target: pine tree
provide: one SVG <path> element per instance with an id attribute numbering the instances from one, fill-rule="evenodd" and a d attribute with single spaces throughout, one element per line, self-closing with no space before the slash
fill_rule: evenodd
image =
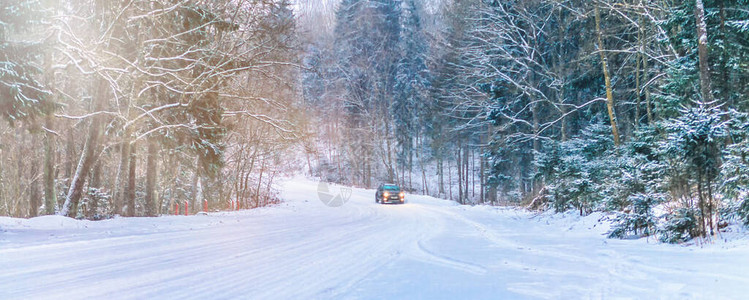
<path id="1" fill-rule="evenodd" d="M 415 0 L 406 0 L 401 18 L 400 59 L 397 66 L 397 74 L 395 80 L 393 103 L 390 108 L 390 113 L 394 118 L 394 133 L 398 145 L 398 163 L 405 169 L 411 171 L 414 152 L 414 143 L 413 139 L 421 134 L 425 109 L 426 96 L 429 86 L 429 81 L 426 64 L 426 56 L 427 50 L 426 39 L 421 24 L 420 10 Z"/>
<path id="2" fill-rule="evenodd" d="M 52 110 L 51 92 L 47 90 L 40 77 L 42 72 L 43 41 L 24 38 L 33 35 L 34 30 L 40 28 L 44 14 L 39 0 L 24 0 L 11 3 L 4 3 L 0 13 L 0 66 L 0 115 L 11 123 L 19 121 L 33 119 Z"/>
<path id="3" fill-rule="evenodd" d="M 727 123 L 723 121 L 723 114 L 717 107 L 710 107 L 703 103 L 697 103 L 696 107 L 684 110 L 681 117 L 669 124 L 670 135 L 669 140 L 669 148 L 686 166 L 687 177 L 696 187 L 696 203 L 692 197 L 692 193 L 687 193 L 689 201 L 685 206 L 689 208 L 695 208 L 698 212 L 698 223 L 701 237 L 711 235 L 718 229 L 714 218 L 719 207 L 714 194 L 717 189 L 716 179 L 720 173 L 722 161 L 722 150 L 727 133 Z"/>

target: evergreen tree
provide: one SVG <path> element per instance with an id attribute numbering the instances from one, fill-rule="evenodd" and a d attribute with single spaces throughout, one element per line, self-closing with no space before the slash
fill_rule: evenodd
<path id="1" fill-rule="evenodd" d="M 728 210 L 722 217 L 730 220 L 735 212 L 744 224 L 749 225 L 749 114 L 731 111 L 730 119 L 731 121 L 728 128 L 728 135 L 733 143 L 727 146 L 723 154 L 723 162 L 719 181 L 721 182 L 719 190 L 723 197 Z"/>
<path id="2" fill-rule="evenodd" d="M 39 0 L 25 0 L 9 3 L 4 2 L 0 11 L 0 52 L 0 115 L 12 123 L 23 120 L 32 119 L 44 113 L 51 113 L 52 106 L 51 95 L 40 78 L 42 71 L 43 41 L 25 38 L 31 36 L 41 28 L 44 14 Z"/>
<path id="3" fill-rule="evenodd" d="M 698 103 L 696 107 L 683 111 L 682 116 L 669 124 L 670 133 L 668 144 L 670 152 L 676 155 L 686 166 L 686 178 L 690 181 L 687 186 L 688 190 L 686 196 L 689 202 L 684 204 L 688 208 L 696 208 L 698 213 L 699 236 L 711 235 L 718 229 L 715 218 L 718 207 L 714 193 L 717 189 L 715 184 L 716 179 L 720 173 L 722 161 L 721 157 L 727 126 L 719 109 L 709 107 L 702 103 Z M 696 193 L 697 199 L 692 199 L 691 186 L 696 185 Z"/>
<path id="4" fill-rule="evenodd" d="M 427 49 L 426 40 L 421 24 L 420 10 L 415 0 L 407 0 L 403 3 L 405 7 L 401 17 L 402 28 L 400 42 L 400 53 L 401 57 L 398 62 L 394 90 L 394 98 L 389 112 L 394 118 L 394 134 L 396 138 L 399 150 L 398 155 L 398 164 L 411 171 L 414 146 L 413 138 L 421 134 L 423 124 L 427 92 L 430 84 L 427 71 L 426 60 Z"/>

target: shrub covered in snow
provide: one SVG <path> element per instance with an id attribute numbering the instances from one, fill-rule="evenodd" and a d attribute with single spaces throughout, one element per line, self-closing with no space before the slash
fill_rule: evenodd
<path id="1" fill-rule="evenodd" d="M 665 216 L 665 223 L 660 231 L 660 240 L 664 242 L 673 243 L 684 242 L 700 235 L 700 229 L 698 223 L 698 217 L 699 212 L 694 208 L 683 207 L 678 209 L 672 214 Z"/>
<path id="2" fill-rule="evenodd" d="M 662 195 L 650 194 L 637 194 L 629 197 L 629 201 L 631 206 L 627 211 L 618 213 L 615 223 L 609 235 L 610 238 L 624 238 L 632 236 L 635 237 L 649 236 L 655 233 L 656 219 L 653 212 L 653 207 L 663 201 Z"/>

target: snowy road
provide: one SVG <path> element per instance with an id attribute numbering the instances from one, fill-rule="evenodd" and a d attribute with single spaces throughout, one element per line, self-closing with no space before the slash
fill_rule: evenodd
<path id="1" fill-rule="evenodd" d="M 287 202 L 275 207 L 232 213 L 217 213 L 203 216 L 118 219 L 101 222 L 76 221 L 54 216 L 27 220 L 0 218 L 0 299 L 186 299 L 324 299 L 333 298 L 358 299 L 739 299 L 749 294 L 749 242 L 741 240 L 701 248 L 657 244 L 644 240 L 630 241 L 608 240 L 601 235 L 606 229 L 597 222 L 600 216 L 578 218 L 567 215 L 533 215 L 522 211 L 484 207 L 467 207 L 428 197 L 408 196 L 409 203 L 402 205 L 379 205 L 374 203 L 373 191 L 354 189 L 350 201 L 340 208 L 327 207 L 317 199 L 317 182 L 297 179 L 289 182 L 283 195 Z"/>

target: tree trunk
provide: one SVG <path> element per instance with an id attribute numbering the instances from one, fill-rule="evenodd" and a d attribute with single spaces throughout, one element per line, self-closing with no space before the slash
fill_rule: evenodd
<path id="1" fill-rule="evenodd" d="M 113 188 L 114 193 L 113 198 L 113 214 L 123 214 L 123 207 L 125 195 L 127 192 L 127 186 L 124 179 L 127 178 L 128 168 L 130 156 L 130 130 L 126 129 L 123 136 L 123 140 L 120 145 L 120 160 L 115 182 L 115 186 Z"/>
<path id="2" fill-rule="evenodd" d="M 646 110 L 648 124 L 652 126 L 654 121 L 651 105 L 650 98 L 650 93 L 648 88 L 649 80 L 648 58 L 645 52 L 645 25 L 644 18 L 641 17 L 640 20 L 640 57 L 642 61 L 642 90 L 644 90 Z"/>
<path id="3" fill-rule="evenodd" d="M 240 202 L 240 208 L 245 208 L 249 207 L 250 187 L 250 179 L 252 168 L 249 170 L 247 170 L 244 176 L 244 181 L 243 185 L 244 185 L 242 192 L 242 199 Z"/>
<path id="4" fill-rule="evenodd" d="M 453 187 L 451 179 L 451 165 L 449 161 L 448 162 L 447 164 L 448 168 L 448 180 L 449 198 L 451 200 L 453 200 L 453 195 L 452 191 Z"/>
<path id="5" fill-rule="evenodd" d="M 168 211 L 169 209 L 173 209 L 175 203 L 178 203 L 180 199 L 177 194 L 178 186 L 178 178 L 180 177 L 182 165 L 179 163 L 173 160 L 173 163 L 169 166 L 166 167 L 171 170 L 169 175 L 173 176 L 171 183 L 172 183 L 170 192 L 169 193 L 170 199 Z M 177 213 L 176 211 L 172 213 Z"/>
<path id="6" fill-rule="evenodd" d="M 102 163 L 101 161 L 97 161 L 94 166 L 93 172 L 90 184 L 89 183 L 89 188 L 93 187 L 97 189 L 97 190 L 101 188 L 101 167 Z M 99 202 L 98 195 L 94 195 L 90 198 L 91 202 L 86 213 L 88 218 L 95 217 L 98 211 Z"/>
<path id="7" fill-rule="evenodd" d="M 462 183 L 463 179 L 462 170 L 463 168 L 461 159 L 461 155 L 462 147 L 458 145 L 457 150 L 457 160 L 458 182 L 458 195 L 459 193 L 458 202 L 463 205 L 463 185 Z"/>
<path id="8" fill-rule="evenodd" d="M 730 74 L 729 69 L 727 65 L 729 60 L 729 54 L 728 47 L 722 47 L 721 52 L 721 61 L 720 65 L 721 71 L 721 79 L 723 86 L 721 90 L 721 97 L 723 101 L 727 101 L 727 107 L 734 107 L 735 105 L 733 97 L 730 97 Z M 727 17 L 726 15 L 725 0 L 719 0 L 718 3 L 719 7 L 720 23 L 720 29 L 722 38 L 725 42 L 727 33 L 725 26 Z"/>
<path id="9" fill-rule="evenodd" d="M 41 198 L 39 191 L 39 164 L 37 156 L 37 151 L 33 150 L 33 156 L 31 161 L 30 174 L 30 199 L 29 216 L 34 217 L 38 216 L 38 209 L 41 204 L 40 198 Z M 37 134 L 33 132 L 33 140 L 32 144 L 35 149 L 38 142 Z"/>
<path id="10" fill-rule="evenodd" d="M 21 199 L 25 198 L 24 195 L 29 186 L 25 180 L 24 172 L 26 159 L 22 159 L 27 155 L 25 136 L 22 129 L 18 127 L 15 131 L 15 142 L 17 146 L 16 165 L 15 184 L 17 191 L 16 195 L 11 199 L 13 209 L 12 215 L 19 217 L 24 217 L 28 214 L 28 210 L 22 207 L 22 203 Z"/>
<path id="11" fill-rule="evenodd" d="M 9 198 L 5 197 L 5 196 L 3 192 L 5 188 L 4 172 L 6 169 L 3 162 L 6 160 L 0 159 L 0 203 L 0 214 L 9 214 L 9 212 L 5 209 L 7 206 L 7 199 Z M 0 147 L 0 157 L 2 157 L 3 153 L 3 149 L 4 148 Z"/>
<path id="12" fill-rule="evenodd" d="M 485 184 L 486 186 L 484 171 L 485 173 L 485 161 L 483 155 L 481 155 L 480 158 L 480 168 L 479 172 L 480 188 L 480 198 L 479 200 L 481 204 L 484 204 L 486 199 L 485 198 Z"/>
<path id="13" fill-rule="evenodd" d="M 372 187 L 372 179 L 371 181 L 372 175 L 372 170 L 371 165 L 370 163 L 366 163 L 366 178 L 365 187 L 368 188 Z"/>
<path id="14" fill-rule="evenodd" d="M 654 116 L 653 116 L 651 100 L 650 93 L 648 86 L 649 79 L 648 66 L 648 58 L 643 55 L 643 81 L 645 85 L 643 86 L 644 90 L 646 107 L 646 111 L 648 120 L 648 125 L 653 124 L 654 120 Z"/>
<path id="15" fill-rule="evenodd" d="M 93 163 L 94 151 L 96 147 L 98 131 L 96 128 L 98 125 L 96 121 L 92 121 L 89 131 L 89 136 L 86 141 L 75 173 L 73 176 L 66 198 L 60 213 L 61 215 L 75 218 L 77 215 L 79 201 L 81 197 L 84 184 Z"/>
<path id="16" fill-rule="evenodd" d="M 79 201 L 82 195 L 84 185 L 90 171 L 95 161 L 99 142 L 101 116 L 93 116 L 88 131 L 88 136 L 83 149 L 74 175 L 73 176 L 65 201 L 61 210 L 60 214 L 64 216 L 73 217 L 77 216 Z M 101 111 L 104 105 L 104 94 L 105 82 L 101 79 L 97 79 L 92 105 L 95 112 Z"/>
<path id="17" fill-rule="evenodd" d="M 561 141 L 567 141 L 568 137 L 567 136 L 568 129 L 567 128 L 567 117 L 568 112 L 567 108 L 564 104 L 564 92 L 565 91 L 561 90 L 557 92 L 557 97 L 559 105 L 561 117 L 560 121 L 561 125 L 560 132 L 561 130 Z"/>
<path id="18" fill-rule="evenodd" d="M 567 108 L 564 104 L 564 90 L 566 81 L 564 74 L 564 69 L 562 53 L 564 53 L 563 45 L 565 37 L 564 32 L 564 26 L 558 26 L 557 41 L 558 47 L 557 52 L 556 69 L 559 79 L 562 83 L 560 89 L 556 91 L 557 101 L 560 109 L 561 117 L 560 124 L 561 122 L 561 141 L 567 141 L 567 123 L 566 118 L 567 112 Z M 557 18 L 561 25 L 563 21 L 562 13 L 564 9 L 560 6 L 557 12 Z"/>
<path id="19" fill-rule="evenodd" d="M 470 156 L 470 160 L 469 161 L 470 165 L 469 169 L 471 182 L 470 186 L 471 188 L 471 199 L 475 199 L 475 181 L 476 177 L 475 170 L 475 156 L 474 149 L 470 149 L 472 150 L 469 152 Z"/>
<path id="20" fill-rule="evenodd" d="M 695 12 L 697 32 L 700 75 L 700 80 L 701 94 L 704 101 L 709 103 L 713 101 L 711 83 L 709 72 L 708 55 L 708 50 L 707 46 L 708 42 L 707 31 L 707 27 L 705 21 L 705 14 L 703 2 L 702 0 L 696 0 L 695 7 Z"/>
<path id="21" fill-rule="evenodd" d="M 535 103 L 531 105 L 532 120 L 533 132 L 536 136 L 533 140 L 533 150 L 537 152 L 540 151 L 540 141 L 537 137 L 539 133 L 539 127 L 540 119 L 538 111 L 538 109 L 539 104 Z M 533 155 L 535 156 L 535 152 Z"/>
<path id="22" fill-rule="evenodd" d="M 408 179 L 409 185 L 408 183 L 409 189 L 413 189 L 412 181 L 413 161 L 413 152 L 415 151 L 409 151 L 408 166 L 408 173 L 409 177 Z M 409 142 L 414 143 L 410 140 L 409 138 Z"/>
<path id="23" fill-rule="evenodd" d="M 608 114 L 612 128 L 612 133 L 615 145 L 619 146 L 620 142 L 620 138 L 615 115 L 613 95 L 611 80 L 607 63 L 608 63 L 602 37 L 600 14 L 598 4 L 594 5 L 595 13 L 595 21 L 598 44 L 598 50 L 600 54 L 604 76 L 606 89 L 607 109 Z"/>
<path id="24" fill-rule="evenodd" d="M 55 179 L 56 175 L 55 164 L 55 154 L 56 146 L 53 131 L 54 126 L 53 111 L 48 111 L 45 116 L 45 125 L 43 146 L 44 148 L 43 177 L 43 185 L 45 204 L 44 203 L 45 210 L 44 214 L 49 215 L 55 215 L 57 206 L 57 198 L 55 186 Z M 53 53 L 51 50 L 44 52 L 44 70 L 51 70 L 54 62 Z M 54 87 L 54 72 L 44 72 L 44 77 L 45 85 L 51 89 Z M 57 1 L 47 0 L 42 4 L 53 14 L 57 14 Z M 70 129 L 68 133 L 73 132 Z"/>
<path id="25" fill-rule="evenodd" d="M 125 201 L 127 204 L 127 211 L 126 216 L 131 217 L 135 217 L 135 208 L 136 186 L 136 171 L 137 153 L 136 142 L 133 142 L 130 146 L 129 155 L 130 153 L 128 172 L 128 176 L 127 189 L 125 195 Z"/>
<path id="26" fill-rule="evenodd" d="M 426 195 L 426 184 L 423 165 L 420 158 L 418 151 L 414 151 L 410 152 L 415 156 L 419 164 L 419 168 L 420 168 L 422 172 L 422 176 L 421 185 L 422 185 L 421 192 L 422 194 Z M 415 144 L 419 145 L 420 144 L 420 140 L 419 136 L 415 136 Z M 419 148 L 418 146 L 414 148 L 416 149 L 420 149 Z M 410 178 L 412 177 L 412 174 L 409 174 Z"/>
<path id="27" fill-rule="evenodd" d="M 712 180 L 708 179 L 706 183 L 707 183 L 708 209 L 709 222 L 710 230 L 710 235 L 715 235 L 719 229 L 718 226 L 718 220 L 714 220 L 720 217 L 720 214 L 714 212 L 719 211 L 719 207 L 717 207 L 721 202 L 716 202 L 712 194 Z"/>
<path id="28" fill-rule="evenodd" d="M 700 213 L 698 217 L 700 227 L 701 231 L 701 236 L 706 236 L 706 231 L 705 216 L 707 212 L 705 205 L 704 195 L 702 189 L 703 179 L 702 181 L 703 176 L 701 172 L 702 171 L 698 171 L 697 180 L 698 208 L 699 206 Z"/>
<path id="29" fill-rule="evenodd" d="M 44 186 L 45 208 L 45 214 L 50 215 L 54 215 L 57 205 L 57 197 L 55 187 L 55 174 L 54 147 L 55 149 L 54 135 L 49 132 L 45 134 L 44 141 L 45 154 L 44 155 Z M 45 124 L 47 129 L 52 130 L 52 115 L 50 114 L 46 116 Z"/>
<path id="30" fill-rule="evenodd" d="M 67 138 L 66 151 L 65 174 L 65 178 L 70 179 L 73 177 L 73 167 L 76 157 L 78 157 L 75 152 L 76 152 L 75 148 L 75 143 L 78 139 L 74 139 L 74 127 L 68 130 Z"/>
<path id="31" fill-rule="evenodd" d="M 201 169 L 200 158 L 196 158 L 195 163 L 195 168 L 192 180 L 191 189 L 191 196 L 189 200 L 190 205 L 193 206 L 195 205 L 195 202 L 199 202 L 202 191 L 202 187 L 198 185 L 200 185 Z"/>
<path id="32" fill-rule="evenodd" d="M 635 128 L 639 128 L 640 123 L 641 95 L 641 68 L 642 57 L 643 55 L 642 51 L 639 51 L 636 57 L 635 78 L 635 99 L 636 97 L 635 106 L 635 113 L 634 124 Z M 639 32 L 638 30 L 638 40 L 642 41 L 643 37 L 642 36 L 642 29 L 641 27 Z"/>
<path id="33" fill-rule="evenodd" d="M 444 183 L 444 171 L 443 160 L 440 155 L 438 159 L 438 171 L 439 183 L 438 192 L 441 196 L 445 194 Z"/>
<path id="34" fill-rule="evenodd" d="M 466 147 L 463 151 L 463 164 L 465 169 L 463 172 L 463 185 L 465 185 L 465 189 L 463 189 L 463 193 L 466 195 L 463 197 L 463 204 L 469 203 L 468 202 L 468 143 L 466 143 Z"/>
<path id="35" fill-rule="evenodd" d="M 155 192 L 158 174 L 158 164 L 157 160 L 158 152 L 158 145 L 156 139 L 152 137 L 147 139 L 148 141 L 146 175 L 146 183 L 145 208 L 146 216 L 156 216 L 156 211 L 155 207 L 156 201 Z"/>
<path id="36" fill-rule="evenodd" d="M 266 161 L 265 158 L 262 162 L 259 175 L 258 182 L 256 188 L 255 199 L 255 203 L 254 207 L 259 207 L 260 205 L 260 200 L 261 186 L 266 165 Z"/>

